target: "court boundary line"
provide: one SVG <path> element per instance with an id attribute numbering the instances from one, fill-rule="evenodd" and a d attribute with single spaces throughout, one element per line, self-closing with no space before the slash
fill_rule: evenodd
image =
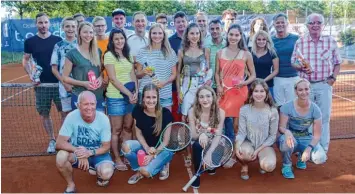
<path id="1" fill-rule="evenodd" d="M 192 172 L 191 167 L 186 167 L 187 173 L 188 171 L 189 179 L 189 180 L 193 177 L 193 173 Z M 198 194 L 199 194 L 198 189 L 197 189 L 190 187 L 193 189 L 193 193 Z M 182 154 L 184 162 L 185 165 L 186 163 L 186 161 L 185 156 L 186 155 Z"/>
<path id="2" fill-rule="evenodd" d="M 4 82 L 2 83 L 10 83 L 11 82 L 22 78 L 28 76 L 28 74 L 21 76 L 17 78 Z"/>
<path id="3" fill-rule="evenodd" d="M 28 91 L 28 90 L 33 88 L 33 85 L 32 87 L 25 89 L 17 93 L 12 95 L 13 96 L 10 96 L 0 102 L 4 102 L 16 96 L 17 96 L 22 93 Z"/>
<path id="4" fill-rule="evenodd" d="M 344 100 L 351 101 L 349 102 L 355 103 L 355 101 L 341 96 L 335 94 L 331 94 L 334 96 L 340 98 Z"/>

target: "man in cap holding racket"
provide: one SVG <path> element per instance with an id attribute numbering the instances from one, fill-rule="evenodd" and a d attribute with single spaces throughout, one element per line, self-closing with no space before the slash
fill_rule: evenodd
<path id="1" fill-rule="evenodd" d="M 93 173 L 97 174 L 97 185 L 102 186 L 107 186 L 114 171 L 114 164 L 110 155 L 111 128 L 108 117 L 103 113 L 99 111 L 96 111 L 96 96 L 90 91 L 84 91 L 78 95 L 78 109 L 68 114 L 59 132 L 56 147 L 59 151 L 56 157 L 56 165 L 59 171 L 67 183 L 67 187 L 64 193 L 73 193 L 77 191 L 73 179 L 73 167 L 81 169 L 85 171 L 91 169 Z"/>
<path id="2" fill-rule="evenodd" d="M 332 103 L 332 87 L 340 70 L 340 65 L 342 61 L 339 52 L 336 42 L 332 36 L 326 35 L 322 35 L 322 31 L 324 27 L 324 18 L 322 14 L 312 13 L 307 17 L 306 24 L 309 33 L 297 40 L 292 56 L 291 62 L 296 69 L 300 72 L 300 77 L 308 80 L 311 84 L 311 94 L 310 99 L 320 107 L 322 115 L 322 134 L 320 139 L 320 143 L 326 153 L 328 152 L 330 139 L 330 119 Z"/>

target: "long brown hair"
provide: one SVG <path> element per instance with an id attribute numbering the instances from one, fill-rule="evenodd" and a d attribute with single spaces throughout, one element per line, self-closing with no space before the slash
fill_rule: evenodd
<path id="1" fill-rule="evenodd" d="M 261 85 L 264 89 L 266 93 L 266 97 L 263 101 L 271 107 L 269 108 L 274 107 L 274 102 L 272 97 L 268 86 L 264 80 L 259 78 L 256 78 L 251 84 L 250 88 L 248 92 L 248 97 L 245 103 L 245 104 L 249 104 L 253 105 L 254 103 L 253 95 L 254 89 L 255 89 L 257 85 Z"/>
<path id="2" fill-rule="evenodd" d="M 93 39 L 90 41 L 89 46 L 90 62 L 95 66 L 100 67 L 101 65 L 100 57 L 99 55 L 97 43 L 96 38 L 97 37 L 93 36 Z M 78 30 L 78 37 L 77 39 L 78 45 L 82 45 L 82 40 L 80 34 L 81 31 L 84 26 L 88 26 L 92 28 L 92 29 L 94 33 L 94 28 L 92 24 L 84 21 L 85 22 L 80 23 Z"/>
<path id="3" fill-rule="evenodd" d="M 268 33 L 268 28 L 266 20 L 262 17 L 258 17 L 256 18 L 251 22 L 250 29 L 249 37 L 252 38 L 256 32 L 255 33 L 254 27 L 257 21 L 262 21 L 264 25 L 263 24 L 263 28 L 262 30 Z"/>
<path id="4" fill-rule="evenodd" d="M 145 94 L 146 91 L 156 91 L 157 95 L 157 103 L 155 107 L 155 124 L 152 126 L 155 128 L 153 132 L 156 136 L 159 136 L 162 129 L 162 108 L 160 104 L 160 101 L 159 90 L 157 86 L 151 83 L 148 83 L 150 84 L 145 85 L 143 89 L 142 96 L 142 102 L 140 106 L 144 109 L 146 109 L 145 103 L 143 101 Z"/>
<path id="5" fill-rule="evenodd" d="M 200 120 L 201 120 L 202 108 L 198 100 L 199 98 L 199 93 L 203 90 L 207 90 L 211 92 L 213 97 L 212 104 L 210 109 L 209 120 L 209 126 L 213 128 L 217 128 L 220 121 L 220 116 L 219 105 L 218 105 L 216 93 L 214 91 L 210 86 L 204 85 L 197 90 L 195 97 L 194 103 L 192 107 L 194 112 L 195 117 L 195 121 Z"/>
<path id="6" fill-rule="evenodd" d="M 196 23 L 190 23 L 185 30 L 183 34 L 182 42 L 181 45 L 183 52 L 185 52 L 189 49 L 190 45 L 190 41 L 188 39 L 188 33 L 190 32 L 191 28 L 197 28 L 199 30 L 200 34 L 198 43 L 198 47 L 201 49 L 203 49 L 202 34 L 202 33 L 199 27 Z"/>

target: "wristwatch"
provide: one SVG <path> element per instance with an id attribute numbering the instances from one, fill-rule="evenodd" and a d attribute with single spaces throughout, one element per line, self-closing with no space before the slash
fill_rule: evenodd
<path id="1" fill-rule="evenodd" d="M 328 79 L 334 79 L 332 80 L 336 81 L 336 79 L 333 74 L 329 76 Z"/>
<path id="2" fill-rule="evenodd" d="M 314 148 L 314 146 L 310 144 L 307 146 L 311 148 L 312 151 Z"/>
<path id="3" fill-rule="evenodd" d="M 95 156 L 96 154 L 96 150 L 94 148 L 92 151 L 91 149 L 92 156 Z"/>

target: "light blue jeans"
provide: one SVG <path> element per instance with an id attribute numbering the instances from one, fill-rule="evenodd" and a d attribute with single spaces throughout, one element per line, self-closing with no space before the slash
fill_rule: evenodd
<path id="1" fill-rule="evenodd" d="M 292 166 L 292 161 L 291 157 L 293 152 L 299 152 L 302 156 L 302 154 L 307 147 L 311 142 L 313 137 L 312 136 L 294 137 L 294 148 L 292 148 L 288 147 L 285 137 L 285 135 L 281 135 L 279 138 L 279 148 L 281 152 L 282 157 L 284 166 Z M 326 154 L 322 147 L 318 143 L 311 152 L 311 161 L 312 161 L 316 164 L 320 164 L 325 163 L 325 162 L 327 158 Z"/>
<path id="2" fill-rule="evenodd" d="M 171 161 L 173 157 L 174 153 L 170 151 L 164 150 L 158 154 L 147 166 L 145 166 L 146 171 L 150 173 L 150 177 L 152 177 L 161 171 L 165 165 Z M 127 158 L 130 163 L 131 167 L 133 171 L 137 171 L 141 168 L 138 164 L 137 152 L 142 149 L 143 150 L 144 150 L 143 146 L 136 140 L 128 140 L 124 142 L 128 147 L 129 147 L 130 151 L 129 153 L 125 153 L 122 149 L 122 152 L 126 158 Z"/>
<path id="3" fill-rule="evenodd" d="M 322 131 L 320 140 L 320 144 L 323 148 L 326 153 L 328 152 L 330 140 L 330 121 L 332 102 L 332 86 L 331 86 L 324 81 L 325 82 L 311 83 L 311 93 L 310 97 L 312 101 L 318 105 L 321 111 L 322 115 Z"/>

